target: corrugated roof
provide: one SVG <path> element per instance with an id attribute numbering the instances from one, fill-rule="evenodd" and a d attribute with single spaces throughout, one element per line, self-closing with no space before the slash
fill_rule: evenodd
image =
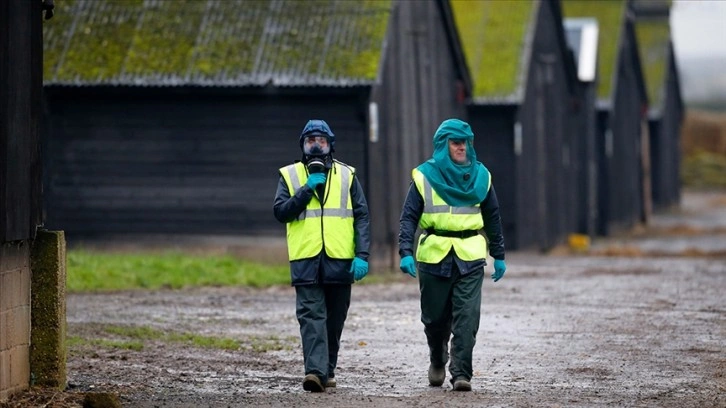
<path id="1" fill-rule="evenodd" d="M 392 4 L 392 0 L 141 0 L 55 0 L 55 18 L 44 22 L 44 84 L 51 85 L 213 86 L 298 85 L 348 86 L 372 84 L 377 81 Z"/>
<path id="2" fill-rule="evenodd" d="M 475 101 L 487 101 L 498 100 L 504 102 L 517 100 L 520 96 L 523 69 L 526 62 L 523 57 L 528 54 L 529 47 L 528 36 L 533 15 L 534 4 L 532 0 L 521 1 L 501 0 L 452 0 L 451 4 L 454 12 L 457 29 L 462 42 L 473 84 L 473 96 Z"/>
<path id="3" fill-rule="evenodd" d="M 626 0 L 567 0 L 562 2 L 564 14 L 566 18 L 591 17 L 597 19 L 599 28 L 598 49 L 598 98 L 609 98 L 612 90 L 613 78 L 618 60 L 618 51 L 625 13 Z"/>
<path id="4" fill-rule="evenodd" d="M 644 20 L 638 20 L 635 26 L 636 36 L 638 41 L 640 57 L 645 79 L 645 83 L 650 104 L 655 107 L 660 107 L 664 101 L 665 84 L 669 60 L 670 44 L 670 27 L 667 19 L 646 19 Z"/>

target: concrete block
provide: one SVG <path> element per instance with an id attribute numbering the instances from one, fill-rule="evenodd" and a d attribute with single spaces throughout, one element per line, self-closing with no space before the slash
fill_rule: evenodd
<path id="1" fill-rule="evenodd" d="M 9 310 L 14 302 L 15 293 L 12 292 L 13 289 L 12 282 L 14 278 L 15 272 L 7 270 L 0 272 L 0 277 L 2 290 L 0 293 L 0 310 L 5 311 Z"/>
<path id="2" fill-rule="evenodd" d="M 20 306 L 12 309 L 14 327 L 13 334 L 13 338 L 11 339 L 13 346 L 29 346 L 30 342 L 30 326 L 31 322 L 30 309 L 30 304 L 25 306 Z"/>
<path id="3" fill-rule="evenodd" d="M 30 262 L 30 245 L 28 241 L 21 241 L 0 244 L 0 401 L 6 401 L 10 395 L 28 387 L 29 383 L 30 364 L 29 353 L 30 329 L 30 283 L 31 279 Z"/>
<path id="4" fill-rule="evenodd" d="M 7 390 L 10 386 L 10 353 L 10 349 L 0 351 L 0 392 Z"/>
<path id="5" fill-rule="evenodd" d="M 11 288 L 12 294 L 11 308 L 17 307 L 21 305 L 21 300 L 23 296 L 21 295 L 22 287 L 22 273 L 20 268 L 15 268 L 10 274 L 12 277 L 10 281 Z"/>
<path id="6" fill-rule="evenodd" d="M 28 265 L 23 267 L 18 270 L 19 276 L 19 281 L 18 302 L 17 306 L 30 306 L 31 302 L 31 273 L 30 266 Z"/>
<path id="7" fill-rule="evenodd" d="M 8 310 L 19 305 L 20 303 L 21 296 L 19 292 L 21 289 L 21 274 L 18 268 L 4 272 L 0 277 L 2 280 L 3 292 L 0 293 L 0 310 Z"/>
<path id="8" fill-rule="evenodd" d="M 8 314 L 11 312 L 9 311 L 0 311 L 0 333 L 2 333 L 0 336 L 0 352 L 10 349 L 10 345 L 9 337 L 5 334 L 7 331 L 7 326 Z"/>
<path id="9" fill-rule="evenodd" d="M 18 252 L 17 267 L 22 268 L 30 268 L 30 263 L 31 247 L 29 241 L 20 241 L 18 248 Z"/>
<path id="10" fill-rule="evenodd" d="M 15 316 L 14 308 L 10 308 L 5 314 L 5 325 L 3 328 L 3 335 L 6 339 L 6 346 L 8 350 L 9 350 L 16 346 L 14 342 L 15 336 Z"/>
<path id="11" fill-rule="evenodd" d="M 30 359 L 28 346 L 18 346 L 11 349 L 10 364 L 10 387 L 17 387 L 26 386 L 29 384 L 30 374 L 30 370 L 29 363 Z"/>

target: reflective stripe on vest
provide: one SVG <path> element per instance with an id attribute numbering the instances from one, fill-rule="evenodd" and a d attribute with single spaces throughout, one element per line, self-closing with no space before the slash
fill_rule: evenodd
<path id="1" fill-rule="evenodd" d="M 420 228 L 424 230 L 429 229 L 444 231 L 455 231 L 480 230 L 484 226 L 479 203 L 473 206 L 464 207 L 450 206 L 438 195 L 424 175 L 415 168 L 412 173 L 415 184 L 424 201 L 423 213 L 419 221 Z M 459 258 L 466 261 L 471 261 L 486 258 L 488 251 L 486 239 L 479 234 L 467 238 L 445 237 L 433 234 L 424 233 L 419 238 L 416 254 L 417 261 L 435 264 L 440 262 L 453 248 Z M 487 193 L 491 185 L 490 177 L 488 177 Z"/>
<path id="2" fill-rule="evenodd" d="M 316 193 L 305 209 L 294 221 L 287 224 L 288 255 L 291 261 L 313 257 L 317 255 L 323 248 L 329 257 L 339 259 L 352 259 L 354 255 L 354 235 L 352 202 L 350 195 L 350 188 L 353 182 L 354 168 L 335 161 L 332 169 L 328 171 L 328 178 L 324 195 L 325 203 L 322 208 Z M 308 177 L 307 171 L 303 163 L 297 163 L 279 169 L 291 195 L 304 186 Z"/>

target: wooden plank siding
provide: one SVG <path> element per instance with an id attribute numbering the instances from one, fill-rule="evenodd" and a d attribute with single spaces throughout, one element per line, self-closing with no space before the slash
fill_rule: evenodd
<path id="1" fill-rule="evenodd" d="M 644 220 L 647 208 L 644 199 L 644 180 L 649 179 L 649 174 L 644 174 L 643 163 L 643 154 L 650 154 L 643 151 L 643 129 L 647 129 L 646 122 L 647 102 L 633 28 L 633 23 L 631 17 L 625 17 L 623 25 L 624 35 L 621 36 L 621 42 L 614 82 L 612 105 L 602 109 L 601 137 L 603 141 L 603 182 L 600 212 L 602 219 L 599 232 L 603 235 L 610 235 L 613 231 L 629 228 Z"/>
<path id="2" fill-rule="evenodd" d="M 461 70 L 466 67 L 458 66 L 450 30 L 446 25 L 448 5 L 440 1 L 412 2 L 397 2 L 392 14 L 381 85 L 373 89 L 371 101 L 378 104 L 380 127 L 379 141 L 369 143 L 369 158 L 368 165 L 372 181 L 378 184 L 370 189 L 368 198 L 371 210 L 373 253 L 391 265 L 398 265 L 397 243 L 400 212 L 411 180 L 411 170 L 433 154 L 433 134 L 443 120 L 454 117 L 466 120 L 465 97 L 468 92 Z"/>
<path id="3" fill-rule="evenodd" d="M 684 111 L 673 48 L 671 43 L 669 50 L 665 88 L 665 98 L 659 116 L 649 118 L 651 159 L 652 158 L 653 201 L 654 209 L 661 210 L 679 204 L 681 195 L 680 170 L 681 155 L 680 146 L 680 135 Z"/>
<path id="4" fill-rule="evenodd" d="M 0 90 L 0 176 L 0 242 L 28 239 L 35 236 L 35 227 L 41 223 L 40 198 L 41 190 L 40 179 L 39 142 L 42 82 L 42 39 L 40 2 L 9 1 L 0 3 Z"/>
<path id="5" fill-rule="evenodd" d="M 518 199 L 517 166 L 517 159 L 514 149 L 514 134 L 516 107 L 511 105 L 488 106 L 472 104 L 468 106 L 469 122 L 475 134 L 474 142 L 478 160 L 482 162 L 490 171 L 499 203 L 506 248 L 511 249 L 517 248 L 519 244 L 519 237 L 516 229 L 519 224 L 526 221 L 518 219 L 519 208 L 522 203 Z"/>
<path id="6" fill-rule="evenodd" d="M 575 161 L 576 165 L 578 192 L 577 221 L 576 232 L 592 236 L 596 235 L 599 216 L 598 209 L 598 162 L 596 142 L 597 126 L 596 93 L 595 82 L 581 83 L 578 90 L 578 107 L 576 127 L 574 133 L 580 140 L 574 154 L 579 158 Z"/>
<path id="7" fill-rule="evenodd" d="M 671 2 L 664 0 L 632 0 L 631 8 L 635 18 L 635 31 L 648 98 L 648 126 L 650 154 L 647 158 L 651 165 L 652 194 L 651 198 L 654 211 L 664 210 L 680 202 L 680 132 L 683 116 L 683 106 L 672 40 L 672 27 L 670 26 Z"/>
<path id="8" fill-rule="evenodd" d="M 576 180 L 578 136 L 572 131 L 576 124 L 572 101 L 575 96 L 573 60 L 569 57 L 565 42 L 561 16 L 553 1 L 536 2 L 535 16 L 531 26 L 533 41 L 523 57 L 524 78 L 521 84 L 522 94 L 518 101 L 503 103 L 497 101 L 477 103 L 469 108 L 469 115 L 475 133 L 480 140 L 476 145 L 478 155 L 492 172 L 502 215 L 507 249 L 533 248 L 546 250 L 564 241 L 567 234 L 574 231 L 577 226 L 576 209 L 578 204 L 573 198 L 578 194 Z"/>
<path id="9" fill-rule="evenodd" d="M 51 133 L 48 144 L 47 214 L 49 227 L 66 230 L 69 236 L 123 233 L 185 233 L 249 235 L 284 234 L 284 227 L 273 218 L 271 207 L 279 177 L 278 168 L 301 158 L 298 135 L 309 118 L 322 118 L 328 122 L 336 135 L 336 158 L 362 170 L 361 181 L 365 184 L 365 119 L 361 95 L 357 91 L 337 92 L 333 95 L 292 93 L 288 95 L 266 95 L 262 92 L 239 95 L 227 92 L 184 94 L 171 89 L 151 90 L 130 89 L 124 94 L 111 95 L 92 90 L 57 88 L 49 90 Z"/>
<path id="10" fill-rule="evenodd" d="M 574 160 L 570 122 L 572 104 L 563 51 L 557 49 L 555 24 L 562 24 L 552 16 L 544 1 L 539 8 L 539 13 L 545 13 L 536 19 L 537 25 L 524 100 L 518 118 L 522 126 L 523 139 L 521 156 L 517 162 L 519 167 L 517 180 L 520 202 L 529 204 L 520 206 L 516 217 L 520 222 L 517 235 L 520 246 L 546 250 L 564 241 L 567 233 L 575 230 L 569 190 L 574 187 L 571 181 L 571 164 Z"/>

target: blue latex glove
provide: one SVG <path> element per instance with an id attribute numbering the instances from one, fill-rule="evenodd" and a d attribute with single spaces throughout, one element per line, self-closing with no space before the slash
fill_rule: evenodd
<path id="1" fill-rule="evenodd" d="M 496 260 L 495 258 L 494 263 L 494 273 L 492 274 L 492 278 L 494 282 L 496 282 L 502 278 L 506 270 L 506 265 L 504 260 Z"/>
<path id="2" fill-rule="evenodd" d="M 309 175 L 309 176 L 306 183 L 307 186 L 314 190 L 318 185 L 323 184 L 326 182 L 326 175 L 323 173 L 316 173 Z"/>
<path id="3" fill-rule="evenodd" d="M 362 259 L 355 257 L 352 262 L 350 271 L 353 275 L 356 282 L 362 279 L 367 275 L 368 271 L 368 262 Z"/>
<path id="4" fill-rule="evenodd" d="M 411 277 L 416 278 L 417 275 L 415 265 L 414 257 L 409 255 L 402 258 L 400 262 L 400 268 L 403 272 L 408 273 Z"/>

